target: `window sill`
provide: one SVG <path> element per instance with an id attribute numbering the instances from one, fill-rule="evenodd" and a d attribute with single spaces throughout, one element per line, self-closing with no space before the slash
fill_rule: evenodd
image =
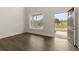
<path id="1" fill-rule="evenodd" d="M 34 29 L 43 30 L 43 27 L 39 28 L 35 28 L 31 27 L 30 29 Z"/>

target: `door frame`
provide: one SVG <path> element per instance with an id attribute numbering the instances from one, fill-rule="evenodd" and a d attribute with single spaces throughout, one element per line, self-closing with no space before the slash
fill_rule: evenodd
<path id="1" fill-rule="evenodd" d="M 75 23 L 74 21 L 75 25 L 75 31 L 74 36 L 75 34 L 74 38 L 75 36 L 74 40 L 73 46 L 74 44 L 74 46 L 78 46 L 78 35 L 77 37 L 78 33 L 78 16 L 77 18 L 78 14 L 78 10 L 77 7 L 72 7 L 68 12 L 73 8 L 74 8 L 74 19 Z M 69 38 L 68 37 L 68 39 L 69 39 Z"/>

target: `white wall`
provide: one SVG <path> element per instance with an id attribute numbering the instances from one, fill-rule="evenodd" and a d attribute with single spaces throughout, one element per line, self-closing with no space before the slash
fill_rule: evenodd
<path id="1" fill-rule="evenodd" d="M 26 11 L 27 9 L 26 14 L 26 29 L 27 31 L 25 32 L 29 32 L 43 35 L 50 36 L 54 36 L 54 14 L 57 13 L 66 12 L 71 8 L 69 7 L 57 7 L 59 8 L 51 7 L 53 8 L 49 7 L 51 8 L 46 7 L 48 8 L 42 7 L 32 7 L 28 8 L 25 8 Z M 44 22 L 43 20 L 44 25 L 44 29 L 43 30 L 31 29 L 29 27 L 29 23 L 30 17 L 32 14 L 36 14 L 37 13 L 42 13 L 44 16 L 44 20 L 43 18 Z"/>
<path id="2" fill-rule="evenodd" d="M 25 26 L 25 21 L 24 8 L 18 7 L 0 7 L 0 38 L 2 38 L 14 35 L 22 33 L 26 30 L 24 30 Z"/>
<path id="3" fill-rule="evenodd" d="M 38 34 L 50 36 L 54 36 L 54 22 L 53 24 L 54 20 L 54 14 L 56 13 L 63 12 L 68 10 L 68 8 L 44 8 L 38 7 L 40 8 L 36 7 L 38 8 L 33 7 L 31 8 L 17 7 L 0 7 L 0 38 L 2 38 L 6 37 L 11 36 L 25 32 L 29 32 Z M 44 29 L 42 30 L 34 30 L 29 28 L 29 15 L 33 14 L 34 13 L 40 13 L 38 12 L 42 12 L 44 16 Z"/>

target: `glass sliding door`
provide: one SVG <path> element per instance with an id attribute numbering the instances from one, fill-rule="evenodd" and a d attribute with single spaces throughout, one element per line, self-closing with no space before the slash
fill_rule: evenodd
<path id="1" fill-rule="evenodd" d="M 75 13 L 74 8 L 73 8 L 69 10 L 68 13 L 68 32 L 67 30 L 68 34 L 68 38 L 69 42 L 70 42 L 74 45 L 75 45 L 76 35 L 76 26 L 75 21 L 76 21 L 75 17 Z"/>

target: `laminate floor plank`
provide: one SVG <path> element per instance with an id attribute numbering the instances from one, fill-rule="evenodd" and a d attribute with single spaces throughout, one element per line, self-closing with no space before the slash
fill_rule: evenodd
<path id="1" fill-rule="evenodd" d="M 68 42 L 68 40 L 61 39 L 57 38 L 53 38 L 44 36 L 37 35 L 29 33 L 25 33 L 23 34 L 17 35 L 5 38 L 1 39 L 0 40 L 0 51 L 79 51 L 79 49 L 74 47 L 71 43 Z"/>

